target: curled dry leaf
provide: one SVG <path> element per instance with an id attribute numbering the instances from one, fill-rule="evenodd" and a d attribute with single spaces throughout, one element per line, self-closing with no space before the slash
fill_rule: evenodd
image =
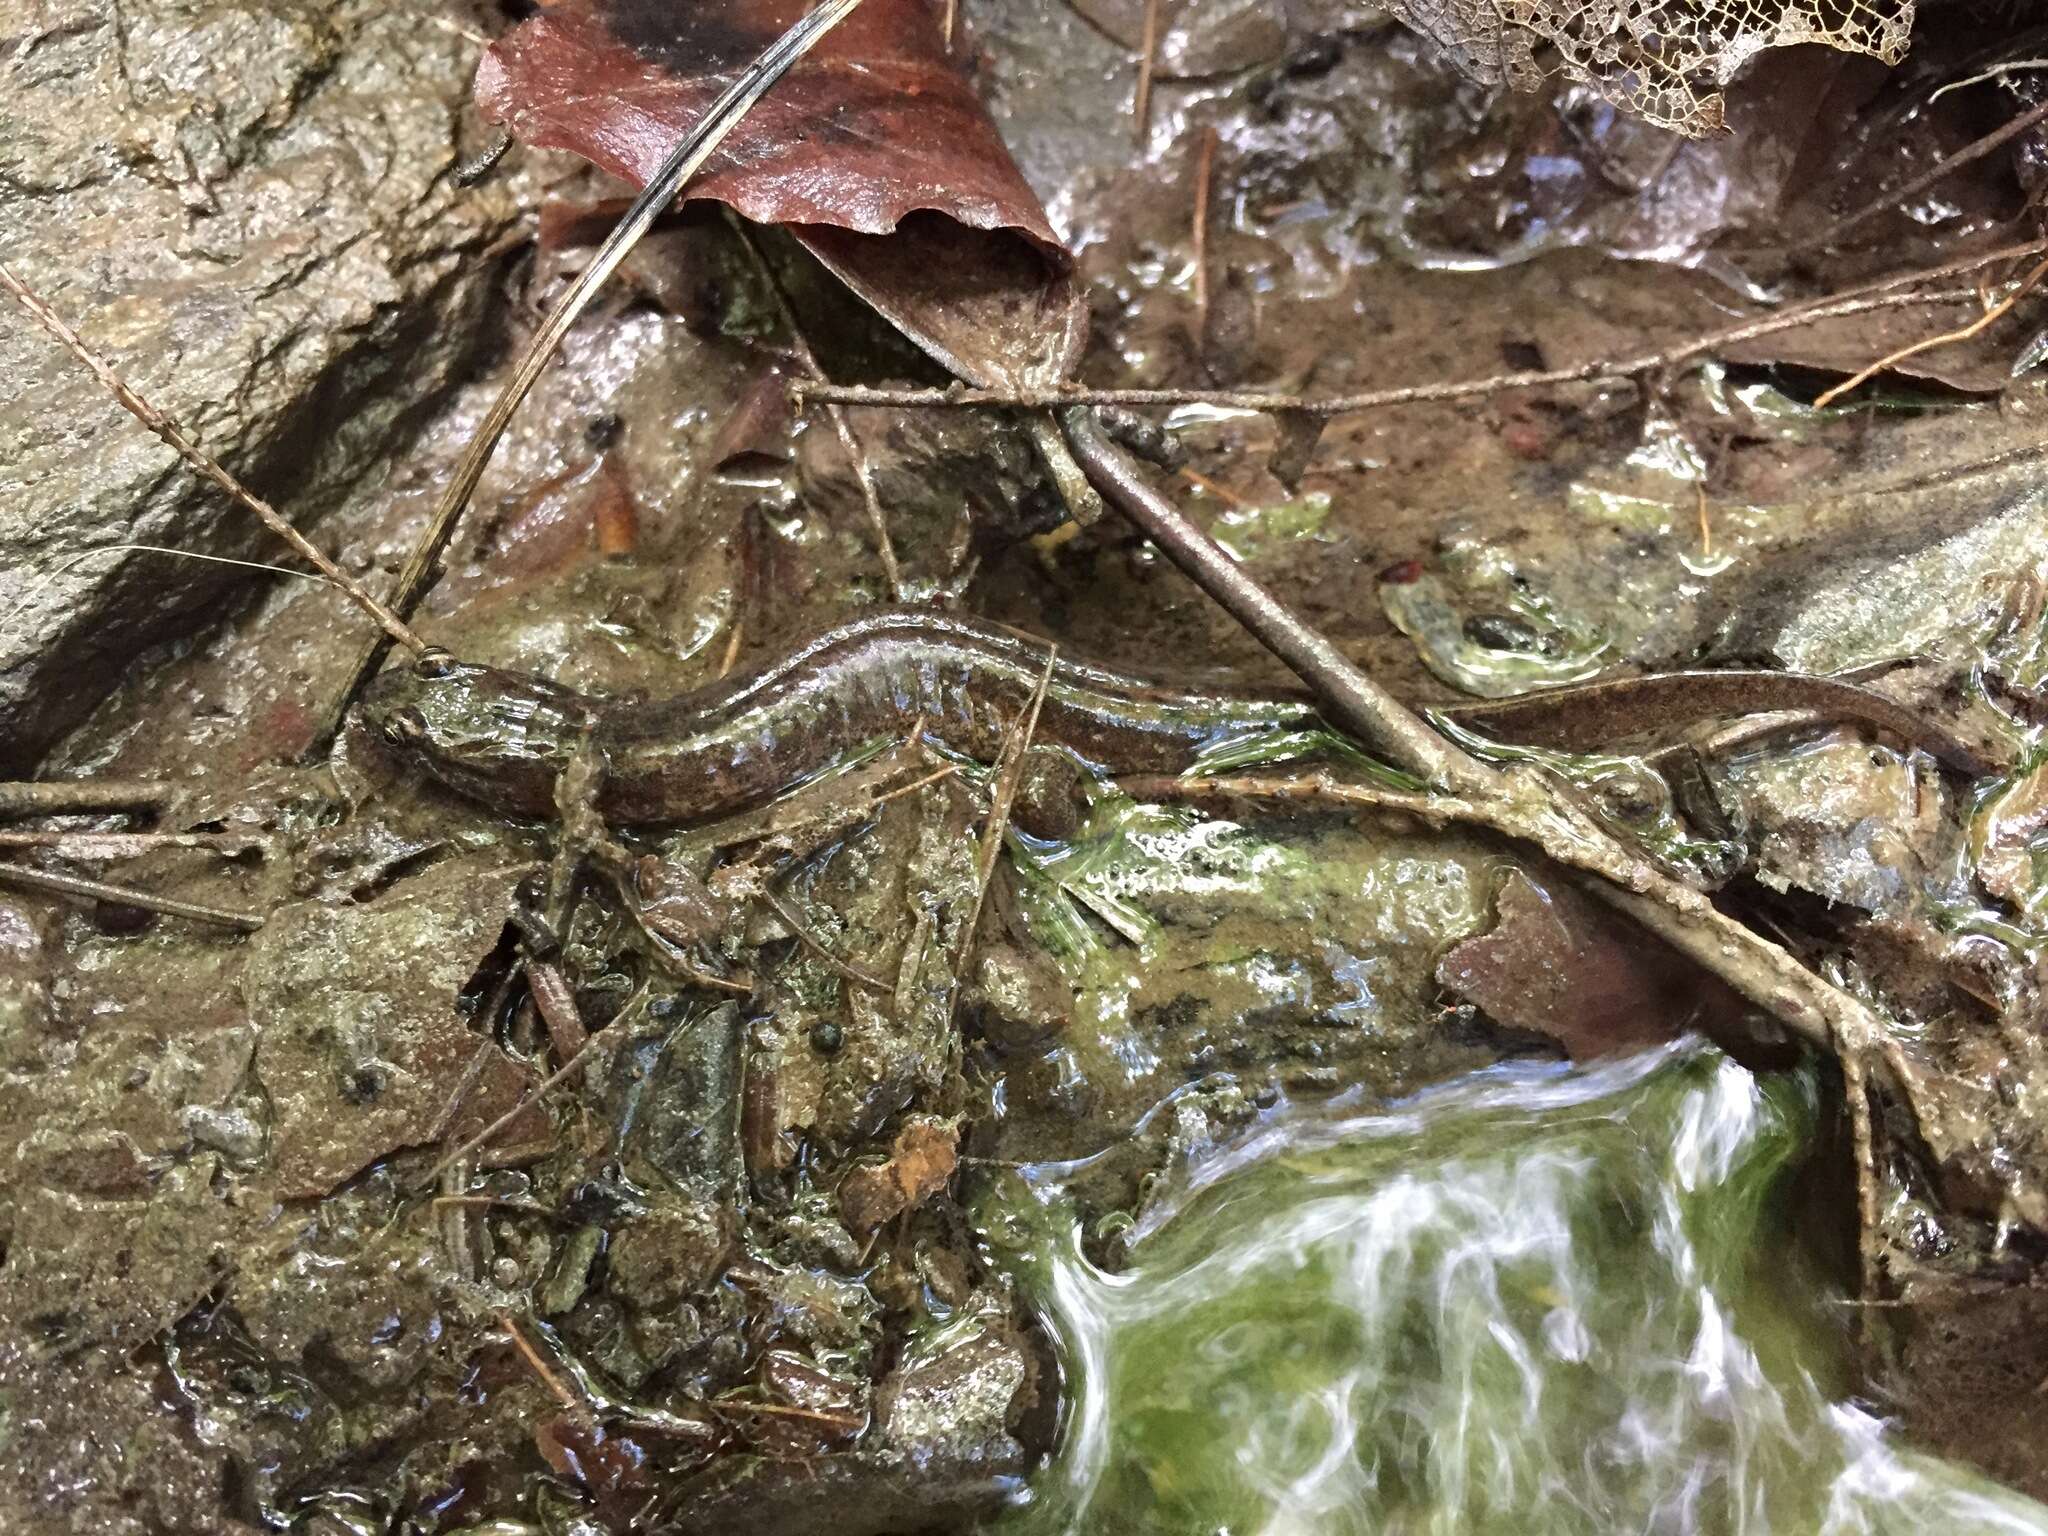
<path id="1" fill-rule="evenodd" d="M 784 225 L 852 289 L 957 376 L 984 388 L 1046 388 L 1071 374 L 1086 336 L 1086 310 L 1062 246 L 967 80 L 948 53 L 928 0 L 866 0 L 739 123 L 687 194 L 726 203 L 754 223 Z M 804 0 L 565 0 L 500 38 L 479 65 L 475 94 L 483 114 L 529 145 L 570 150 L 639 187 L 653 173 L 670 147 L 756 54 L 803 13 Z"/>

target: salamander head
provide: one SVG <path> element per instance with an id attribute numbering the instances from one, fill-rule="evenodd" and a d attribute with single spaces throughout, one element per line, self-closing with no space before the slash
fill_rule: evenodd
<path id="1" fill-rule="evenodd" d="M 401 753 L 417 761 L 450 786 L 498 808 L 531 815 L 544 815 L 552 808 L 554 778 L 567 766 L 594 713 L 589 701 L 573 691 L 534 676 L 456 661 L 444 652 L 430 650 L 411 663 L 381 672 L 364 692 L 362 710 L 369 727 Z"/>

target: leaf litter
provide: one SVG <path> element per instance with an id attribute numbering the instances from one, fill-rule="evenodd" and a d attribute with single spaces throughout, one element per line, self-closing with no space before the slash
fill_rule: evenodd
<path id="1" fill-rule="evenodd" d="M 219 946 L 162 921 L 138 938 L 83 913 L 8 903 L 26 1057 L 7 1093 L 32 1197 L 13 1218 L 9 1308 L 65 1347 L 34 1400 L 94 1382 L 93 1342 L 175 1338 L 182 1381 L 268 1458 L 241 1493 L 258 1512 L 491 1500 L 476 1457 L 544 1458 L 554 1504 L 586 1498 L 613 1518 L 653 1486 L 673 1513 L 791 1525 L 825 1485 L 860 1500 L 866 1527 L 985 1506 L 1041 1439 L 1054 1388 L 1008 1297 L 949 1224 L 950 1128 L 965 1124 L 962 1161 L 1095 1157 L 1081 1194 L 1104 1217 L 1133 1208 L 1149 1174 L 1214 1152 L 1259 1118 L 1261 1095 L 1396 1094 L 1555 1037 L 1590 1053 L 1621 1027 L 1562 1020 L 1581 987 L 1620 999 L 1603 1017 L 1630 1023 L 1696 984 L 1661 956 L 1536 918 L 1538 890 L 1470 830 L 1425 828 L 1393 800 L 1371 815 L 1239 801 L 1221 813 L 1134 804 L 1068 763 L 1020 793 L 1081 802 L 1062 839 L 1015 831 L 980 931 L 1030 982 L 982 988 L 956 1024 L 945 966 L 981 893 L 972 851 L 989 787 L 969 769 L 934 778 L 918 732 L 881 746 L 900 799 L 834 777 L 805 788 L 764 857 L 801 929 L 761 904 L 691 929 L 695 963 L 757 978 L 745 1006 L 659 981 L 629 917 L 593 885 L 553 941 L 596 1055 L 542 1110 L 546 1134 L 503 1138 L 457 1174 L 470 1208 L 422 1205 L 406 1107 L 449 1091 L 466 1052 L 407 1053 L 408 1039 L 476 1035 L 536 1077 L 552 1045 L 531 1015 L 471 1013 L 492 993 L 500 871 L 543 852 L 541 832 L 477 816 L 346 737 L 331 769 L 279 769 L 263 793 L 206 773 L 224 738 L 274 728 L 300 669 L 336 676 L 356 641 L 305 595 L 278 591 L 212 645 L 131 678 L 52 768 L 201 779 L 213 800 L 174 809 L 167 829 L 254 818 L 285 841 L 278 861 L 250 867 L 167 846 L 134 879 L 360 930 L 363 1006 L 307 1024 L 290 942 Z M 1339 420 L 1304 468 L 1328 508 L 1311 539 L 1249 541 L 1237 555 L 1413 701 L 1448 703 L 1451 689 L 1381 609 L 1386 572 L 1413 562 L 1435 582 L 1459 645 L 1515 660 L 1598 633 L 1605 671 L 1902 661 L 1873 684 L 1941 726 L 2011 732 L 2019 774 L 1978 811 L 1880 720 L 1875 777 L 1868 737 L 1837 713 L 1705 758 L 1706 790 L 1750 860 L 1734 900 L 1906 1018 L 1918 1059 L 1960 1079 L 1987 1071 L 1980 1043 L 2018 1026 L 2038 995 L 2017 860 L 2031 845 L 2029 722 L 2009 691 L 2037 637 L 2011 580 L 2042 548 L 2027 421 L 1944 397 L 1887 423 L 1808 410 L 1784 372 L 1802 440 L 1651 380 L 1714 493 L 1721 570 L 1701 575 L 1689 482 L 1670 474 L 1648 513 L 1561 495 L 1649 447 L 1641 392 L 1562 384 L 1435 415 Z M 928 167 L 849 189 L 848 234 L 809 242 L 842 275 L 869 257 L 882 312 L 958 376 L 993 386 L 1279 379 L 1300 387 L 1473 376 L 1626 332 L 1675 346 L 1728 292 L 1609 262 L 1567 241 L 1527 264 L 1458 273 L 1358 259 L 1333 163 L 1276 132 L 1338 83 L 1387 104 L 1446 78 L 1397 36 L 1366 26 L 1271 37 L 1220 87 L 1162 54 L 1152 157 L 1128 149 L 1128 45 L 970 6 L 960 44 L 998 108 L 984 190 L 1016 174 L 1007 137 L 1084 234 L 1070 269 L 1037 208 L 933 204 Z M 452 587 L 429 639 L 605 688 L 671 692 L 716 674 L 729 638 L 750 655 L 879 594 L 872 549 L 843 515 L 846 466 L 807 451 L 765 476 L 703 469 L 724 408 L 761 361 L 739 340 L 646 305 L 600 306 L 579 323 L 478 501 L 487 520 L 551 477 L 601 462 L 642 502 L 633 548 L 603 548 L 594 508 L 572 541 L 508 520 L 456 563 L 513 577 Z M 1272 667 L 1114 524 L 1017 546 L 1043 519 L 1012 506 L 977 530 L 971 606 L 1145 672 L 1270 685 Z M 2026 1149 L 1993 1123 L 1916 1184 L 1898 1224 L 1876 1232 L 1889 1286 L 1955 1308 L 1973 1256 L 2016 1267 L 1998 1159 Z M 958 522 L 960 477 L 989 479 L 986 443 L 945 425 L 868 433 L 899 530 Z M 1245 328 L 1190 323 L 1187 202 L 1161 170 L 1202 126 L 1220 129 L 1218 271 L 1251 276 Z M 1265 466 L 1277 438 L 1255 417 L 1189 409 L 1167 420 L 1200 476 L 1244 507 L 1284 508 L 1296 492 Z M 910 9 L 868 1 L 814 63 L 864 37 L 965 112 L 977 100 L 938 44 L 900 45 Z M 560 1414 L 558 1394 L 503 1344 L 505 1316 L 608 1409 L 606 1454 L 531 1422 Z M 394 564 L 424 515 L 422 488 L 396 472 L 348 513 L 347 536 Z M 740 1437 L 767 1460 L 745 1465 L 670 1421 L 718 1403 L 721 1424 L 824 1403 L 809 1438 Z M 578 90 L 645 62 L 596 9 L 560 15 Z M 153 1297 L 123 1287 L 107 1255 L 156 1244 L 173 1214 L 196 1235 Z M 454 1445 L 410 1406 L 476 1378 L 502 1403 Z M 746 7 L 698 93 L 796 14 Z M 736 856 L 687 833 L 639 848 L 694 880 Z M 289 1242 L 243 1234 L 238 1211 L 272 1198 L 312 1202 Z M 1481 959 L 1559 977 L 1549 1011 L 1484 984 Z M 1032 117 L 1032 65 L 1056 51 L 1073 121 Z M 352 1446 L 425 1451 L 367 1491 L 348 1481 Z M 423 463 L 446 466 L 478 409 L 462 398 L 425 435 Z M 719 192 L 741 210 L 808 163 L 795 154 L 751 192 L 737 163 Z M 977 273 L 1015 271 L 988 286 L 1013 319 L 991 330 L 970 305 Z M 393 987 L 411 942 L 443 953 L 440 970 Z M 949 281 L 920 320 L 919 265 L 937 250 Z M 901 539 L 911 571 L 958 568 L 923 536 Z M 243 1402 L 206 1383 L 232 1363 L 268 1395 Z M 1424 107 L 1391 162 L 1426 167 Z M 1510 122 L 1571 109 L 1541 96 L 1500 105 Z M 873 1402 L 873 1429 L 849 1447 L 845 1402 Z M 1994 221 L 1973 204 L 1942 237 L 1980 237 Z M 1085 297 L 1098 333 L 1084 354 L 1067 325 Z M 1005 241 L 1015 269 L 976 266 L 982 239 Z M 853 1398 L 806 1383 L 812 1370 L 866 1384 Z M 1010 1111 L 987 1117 L 976 1094 L 1002 1080 Z M 117 1494 L 124 1474 L 88 1466 L 82 1485 Z M 829 953 L 895 984 L 854 987 Z M 825 143 L 787 122 L 768 148 Z M 328 1162 L 302 1187 L 302 1138 Z M 551 1333 L 523 1318 L 544 1285 Z M 126 1093 L 138 1059 L 172 1062 Z"/>

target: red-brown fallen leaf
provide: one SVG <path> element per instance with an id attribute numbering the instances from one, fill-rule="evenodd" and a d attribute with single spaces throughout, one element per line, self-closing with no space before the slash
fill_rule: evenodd
<path id="1" fill-rule="evenodd" d="M 884 1165 L 857 1167 L 846 1175 L 839 1186 L 840 1215 L 850 1230 L 870 1233 L 903 1211 L 916 1208 L 946 1184 L 956 1167 L 958 1130 L 954 1124 L 928 1116 L 910 1118 L 893 1141 L 890 1160 Z"/>
<path id="2" fill-rule="evenodd" d="M 1054 264 L 1015 234 L 971 229 L 927 212 L 909 215 L 895 234 L 884 238 L 815 225 L 792 228 L 792 233 L 836 276 L 892 324 L 959 378 L 982 389 L 1044 389 L 1066 380 L 1077 364 L 1087 338 L 1088 310 L 1064 263 Z"/>
<path id="3" fill-rule="evenodd" d="M 724 202 L 756 222 L 782 223 L 849 287 L 956 376 L 984 388 L 1046 388 L 1070 377 L 1086 340 L 1087 310 L 1067 255 L 969 85 L 948 57 L 929 0 L 866 0 L 739 123 L 686 195 Z M 646 0 L 568 0 L 502 38 L 480 64 L 476 93 L 484 111 L 530 144 L 569 149 L 641 186 L 674 142 L 745 64 L 805 8 L 800 0 L 686 0 L 661 8 Z M 564 218 L 555 234 L 583 233 Z"/>
<path id="4" fill-rule="evenodd" d="M 886 235 L 914 210 L 934 210 L 975 229 L 1020 231 L 1063 265 L 1066 257 L 1033 194 L 946 48 L 929 0 L 865 0 L 743 118 L 689 188 L 689 197 L 720 200 L 757 223 L 824 225 Z M 747 64 L 808 9 L 808 0 L 563 0 L 494 42 L 479 65 L 475 93 L 481 112 L 529 145 L 571 150 L 637 186 L 645 184 L 674 144 Z"/>
<path id="5" fill-rule="evenodd" d="M 1629 1052 L 1699 1029 L 1719 1039 L 1730 1036 L 1745 1012 L 1741 999 L 1721 983 L 1563 882 L 1542 890 L 1520 873 L 1511 875 L 1497 898 L 1497 923 L 1491 932 L 1455 944 L 1438 962 L 1437 982 L 1473 1003 L 1499 1024 L 1551 1036 L 1576 1060 Z"/>

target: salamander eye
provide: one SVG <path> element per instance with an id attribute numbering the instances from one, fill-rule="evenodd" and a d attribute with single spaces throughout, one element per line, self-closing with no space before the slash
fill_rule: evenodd
<path id="1" fill-rule="evenodd" d="M 440 647 L 430 647 L 421 652 L 413 664 L 415 672 L 420 676 L 432 679 L 444 678 L 453 674 L 458 664 L 453 655 Z"/>
<path id="2" fill-rule="evenodd" d="M 393 712 L 384 720 L 383 733 L 387 740 L 397 745 L 410 745 L 424 740 L 428 732 L 426 720 L 417 708 L 406 707 Z"/>

